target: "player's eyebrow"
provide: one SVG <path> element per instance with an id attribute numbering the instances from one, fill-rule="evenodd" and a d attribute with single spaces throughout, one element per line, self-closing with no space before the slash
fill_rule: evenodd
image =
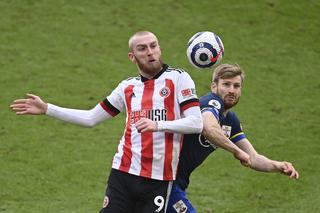
<path id="1" fill-rule="evenodd" d="M 141 46 L 146 46 L 153 45 L 157 45 L 158 44 L 157 41 L 153 41 L 149 43 L 147 43 L 137 44 L 136 47 Z"/>

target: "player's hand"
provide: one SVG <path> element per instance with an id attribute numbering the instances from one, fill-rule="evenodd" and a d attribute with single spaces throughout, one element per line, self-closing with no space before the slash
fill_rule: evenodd
<path id="1" fill-rule="evenodd" d="M 242 165 L 246 167 L 251 167 L 251 163 L 250 156 L 245 152 L 240 149 L 234 153 L 234 157 L 239 160 Z"/>
<path id="2" fill-rule="evenodd" d="M 135 127 L 137 128 L 138 132 L 142 133 L 145 132 L 154 132 L 158 130 L 157 122 L 151 120 L 146 118 L 141 118 L 137 123 L 136 121 Z"/>
<path id="3" fill-rule="evenodd" d="M 297 179 L 299 178 L 299 174 L 298 171 L 296 171 L 293 165 L 291 164 L 293 163 L 287 162 L 280 162 L 280 164 L 279 168 L 280 172 L 288 176 L 289 176 L 290 179 Z"/>
<path id="4" fill-rule="evenodd" d="M 35 95 L 31 94 L 27 94 L 27 97 L 29 98 L 23 99 L 18 99 L 14 101 L 13 102 L 10 106 L 11 109 L 18 115 L 25 115 L 29 114 L 32 115 L 36 115 L 45 114 L 47 110 L 47 103 L 41 100 L 41 98 Z"/>

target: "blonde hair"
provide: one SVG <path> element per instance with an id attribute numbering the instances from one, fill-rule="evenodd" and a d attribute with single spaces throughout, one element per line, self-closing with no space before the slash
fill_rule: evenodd
<path id="1" fill-rule="evenodd" d="M 213 83 L 218 83 L 219 79 L 227 79 L 239 76 L 241 77 L 241 83 L 243 83 L 245 77 L 245 73 L 244 72 L 238 64 L 222 64 L 215 68 L 215 69 L 213 73 L 212 80 Z"/>
<path id="2" fill-rule="evenodd" d="M 150 34 L 154 35 L 156 37 L 152 32 L 148 31 L 139 31 L 135 33 L 129 38 L 128 44 L 129 48 L 129 51 L 132 51 L 134 45 L 134 41 L 136 37 Z"/>

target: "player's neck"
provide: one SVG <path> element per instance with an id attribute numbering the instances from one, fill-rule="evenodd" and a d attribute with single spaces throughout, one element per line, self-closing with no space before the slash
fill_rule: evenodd
<path id="1" fill-rule="evenodd" d="M 150 70 L 146 71 L 142 71 L 140 68 L 139 71 L 140 75 L 143 76 L 143 77 L 148 79 L 152 79 L 156 76 L 163 70 L 163 66 L 162 65 L 160 69 L 156 71 L 154 70 L 150 71 Z"/>
<path id="2" fill-rule="evenodd" d="M 140 71 L 140 75 L 144 77 L 145 78 L 149 79 L 153 79 L 160 71 L 160 69 L 158 72 L 152 73 L 148 73 Z"/>
<path id="3" fill-rule="evenodd" d="M 230 109 L 226 109 L 228 110 L 224 110 L 223 114 L 225 115 L 223 116 L 226 116 Z"/>

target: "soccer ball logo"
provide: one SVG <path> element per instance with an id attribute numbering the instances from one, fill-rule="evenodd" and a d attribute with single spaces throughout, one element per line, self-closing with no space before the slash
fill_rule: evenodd
<path id="1" fill-rule="evenodd" d="M 215 66 L 219 64 L 221 61 L 223 57 L 224 53 L 224 48 L 223 44 L 221 40 L 217 35 L 212 32 L 204 31 L 206 32 L 199 32 L 192 36 L 188 42 L 187 55 L 188 58 L 190 63 L 197 68 L 210 68 Z"/>

